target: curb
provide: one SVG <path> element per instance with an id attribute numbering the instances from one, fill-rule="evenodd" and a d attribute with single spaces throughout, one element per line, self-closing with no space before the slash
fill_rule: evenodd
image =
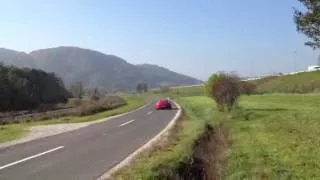
<path id="1" fill-rule="evenodd" d="M 137 155 L 146 150 L 152 147 L 152 145 L 156 144 L 161 138 L 161 137 L 171 129 L 172 129 L 178 119 L 180 118 L 181 114 L 181 106 L 174 101 L 170 100 L 172 102 L 173 102 L 178 109 L 178 110 L 174 117 L 162 131 L 146 143 L 141 147 L 128 156 L 119 163 L 113 167 L 100 177 L 99 176 L 98 180 L 106 180 L 110 178 L 111 178 L 112 174 L 119 170 L 125 166 L 131 163 Z"/>

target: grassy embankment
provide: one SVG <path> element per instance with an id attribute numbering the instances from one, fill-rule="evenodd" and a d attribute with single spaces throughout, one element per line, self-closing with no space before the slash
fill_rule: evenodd
<path id="1" fill-rule="evenodd" d="M 228 122 L 230 129 L 230 140 L 232 144 L 227 166 L 226 169 L 226 179 L 314 179 L 320 176 L 320 152 L 317 150 L 320 145 L 320 113 L 320 95 L 266 95 L 264 96 L 259 96 L 243 97 L 240 104 L 243 110 L 238 111 L 230 122 Z"/>
<path id="2" fill-rule="evenodd" d="M 269 77 L 258 80 L 254 80 L 253 82 L 257 84 L 257 92 L 260 93 L 307 93 L 320 92 L 320 71 L 316 71 L 314 72 L 307 72 L 291 75 L 279 76 L 273 77 Z"/>
<path id="3" fill-rule="evenodd" d="M 41 121 L 26 123 L 13 124 L 3 125 L 0 126 L 0 143 L 3 142 L 11 140 L 16 139 L 23 136 L 27 131 L 28 133 L 28 128 L 32 126 L 39 125 L 57 124 L 64 123 L 78 123 L 92 121 L 104 118 L 123 113 L 130 111 L 139 107 L 145 104 L 148 97 L 150 96 L 146 95 L 134 95 L 136 96 L 129 95 L 131 96 L 126 96 L 124 97 L 127 102 L 127 104 L 114 109 L 109 110 L 99 113 L 91 115 L 78 117 L 76 116 L 69 116 Z"/>
<path id="4" fill-rule="evenodd" d="M 320 71 L 315 71 L 313 72 L 307 72 L 291 75 L 277 76 L 273 76 L 267 77 L 257 80 L 250 81 L 257 85 L 256 92 L 260 94 L 263 93 L 320 93 Z M 194 87 L 182 88 L 178 88 L 172 89 L 166 94 L 173 96 L 178 96 L 182 97 L 189 96 L 194 96 L 203 95 L 204 91 L 203 86 L 196 86 Z"/>
<path id="5" fill-rule="evenodd" d="M 195 166 L 210 168 L 207 175 L 212 178 L 233 179 L 314 179 L 320 176 L 320 153 L 317 149 L 320 145 L 320 113 L 320 94 L 278 94 L 243 96 L 240 100 L 239 108 L 230 114 L 218 112 L 212 100 L 206 97 L 192 95 L 203 95 L 203 90 L 200 86 L 177 90 L 171 90 L 168 94 L 172 96 L 179 94 L 178 102 L 184 107 L 184 115 L 176 127 L 171 133 L 170 139 L 157 146 L 152 150 L 141 155 L 132 166 L 123 169 L 115 175 L 115 179 L 176 179 L 183 178 L 185 174 L 197 176 L 195 174 Z M 280 92 L 276 89 L 290 90 L 290 80 L 295 79 L 294 84 L 298 84 L 302 77 L 313 83 L 311 87 L 319 76 L 315 76 L 316 71 L 308 75 L 302 74 L 280 77 L 276 82 L 274 78 L 264 79 L 260 84 L 270 88 L 268 92 Z M 205 150 L 211 148 L 208 144 L 203 146 L 200 155 L 194 151 L 199 152 L 199 141 L 207 129 L 206 124 L 212 125 L 218 136 L 214 136 L 208 142 L 217 145 L 211 151 Z M 279 81 L 288 83 L 286 88 L 279 87 Z M 224 129 L 219 128 L 222 121 Z M 225 140 L 223 136 L 227 136 L 229 140 Z M 306 87 L 308 83 L 301 82 Z M 215 150 L 219 148 L 220 152 Z"/>

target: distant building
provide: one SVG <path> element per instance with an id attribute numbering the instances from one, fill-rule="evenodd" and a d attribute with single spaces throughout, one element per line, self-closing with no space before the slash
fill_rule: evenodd
<path id="1" fill-rule="evenodd" d="M 315 71 L 320 70 L 320 66 L 318 65 L 314 65 L 312 66 L 308 66 L 308 71 Z"/>

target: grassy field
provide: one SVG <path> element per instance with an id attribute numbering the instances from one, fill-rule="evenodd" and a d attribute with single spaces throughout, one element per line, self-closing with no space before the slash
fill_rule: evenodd
<path id="1" fill-rule="evenodd" d="M 139 107 L 145 104 L 149 96 L 142 95 L 138 95 L 134 96 L 130 95 L 131 96 L 125 96 L 125 98 L 127 102 L 127 104 L 117 108 L 103 112 L 92 115 L 79 117 L 73 116 L 68 116 L 55 119 L 27 123 L 13 124 L 6 125 L 0 126 L 0 143 L 3 142 L 11 140 L 16 139 L 22 136 L 27 132 L 29 127 L 37 125 L 47 125 L 51 124 L 70 123 L 78 123 L 92 121 L 104 118 L 123 113 L 130 111 Z"/>
<path id="2" fill-rule="evenodd" d="M 174 95 L 182 97 L 191 96 L 200 96 L 204 95 L 204 90 L 203 86 L 196 86 L 192 87 L 182 88 L 177 88 L 171 89 L 171 94 Z"/>
<path id="3" fill-rule="evenodd" d="M 240 104 L 243 109 L 238 111 L 235 115 L 232 121 L 228 122 L 231 128 L 231 138 L 232 146 L 230 155 L 228 162 L 226 179 L 315 179 L 320 176 L 320 151 L 317 150 L 320 145 L 320 113 L 320 95 L 266 95 L 264 96 L 257 96 L 243 97 Z"/>
<path id="4" fill-rule="evenodd" d="M 145 153 L 138 158 L 134 165 L 125 168 L 115 175 L 115 179 L 156 179 L 177 178 L 177 173 L 183 164 L 187 163 L 190 159 L 192 154 L 194 142 L 204 133 L 204 124 L 210 124 L 214 126 L 222 121 L 229 130 L 230 149 L 225 152 L 227 156 L 227 162 L 224 168 L 224 172 L 219 178 L 226 179 L 314 179 L 320 176 L 320 151 L 317 150 L 320 145 L 320 96 L 315 94 L 311 95 L 296 95 L 288 94 L 286 95 L 266 95 L 244 96 L 241 99 L 239 108 L 231 114 L 220 113 L 216 111 L 215 105 L 211 99 L 203 96 L 185 97 L 181 97 L 179 101 L 182 105 L 185 111 L 185 115 L 179 123 L 179 126 L 171 136 L 172 137 L 167 144 L 155 147 L 153 151 Z"/>
<path id="5" fill-rule="evenodd" d="M 1 125 L 0 128 L 0 143 L 16 139 L 23 136 L 29 130 L 26 127 L 26 125 L 18 124 L 12 124 L 8 125 Z"/>
<path id="6" fill-rule="evenodd" d="M 269 77 L 258 80 L 257 80 L 252 81 L 257 84 L 257 92 L 262 93 L 305 93 L 316 92 L 320 92 L 320 71 L 317 71 L 313 72 L 307 72 L 291 75 L 280 76 L 274 77 Z"/>
<path id="7" fill-rule="evenodd" d="M 181 97 L 198 96 L 203 96 L 205 92 L 204 91 L 204 87 L 202 86 L 196 86 L 192 87 L 176 88 L 170 88 L 168 92 L 164 93 L 165 96 L 172 97 Z"/>

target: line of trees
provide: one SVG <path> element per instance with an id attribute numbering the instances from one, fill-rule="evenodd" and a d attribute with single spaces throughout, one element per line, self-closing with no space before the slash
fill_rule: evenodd
<path id="1" fill-rule="evenodd" d="M 0 111 L 6 111 L 21 110 L 32 109 L 37 107 L 41 104 L 50 104 L 61 103 L 66 102 L 69 97 L 70 97 L 70 93 L 66 90 L 62 80 L 53 73 L 47 73 L 41 70 L 25 68 L 21 69 L 16 67 L 10 66 L 5 66 L 2 64 L 0 64 Z"/>
<path id="2" fill-rule="evenodd" d="M 147 92 L 148 90 L 148 85 L 145 83 L 138 83 L 136 89 L 136 90 L 138 93 Z"/>
<path id="3" fill-rule="evenodd" d="M 69 92 L 71 93 L 73 97 L 77 98 L 82 99 L 82 98 L 84 95 L 85 94 L 83 84 L 80 82 L 76 82 L 75 84 L 71 85 L 70 89 L 69 87 Z"/>

